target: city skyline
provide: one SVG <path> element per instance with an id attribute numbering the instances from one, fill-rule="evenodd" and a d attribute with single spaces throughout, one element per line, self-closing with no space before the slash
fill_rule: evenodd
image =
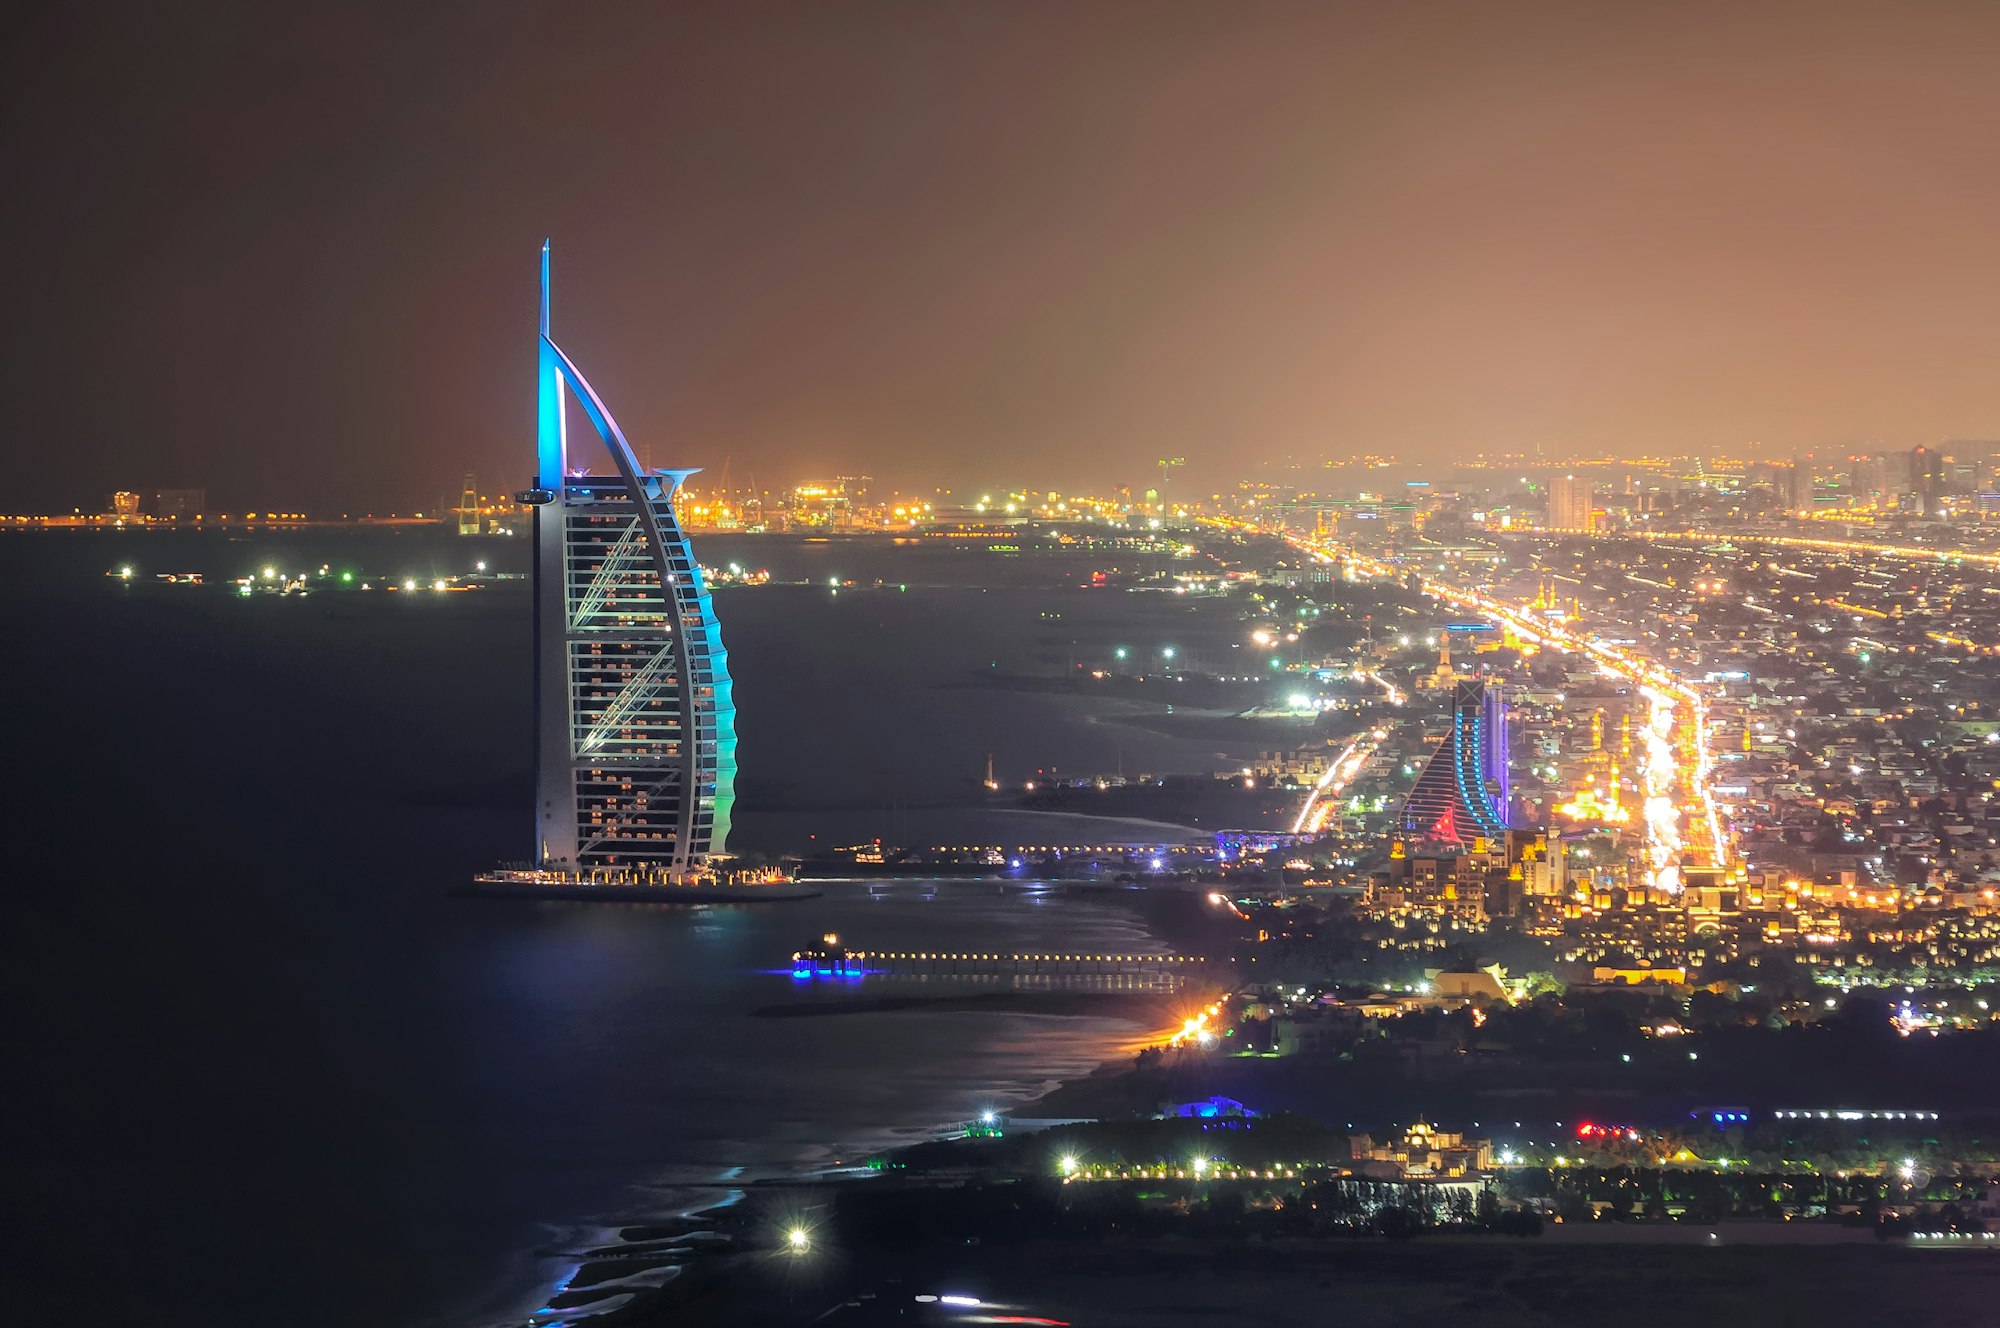
<path id="1" fill-rule="evenodd" d="M 1986 242 L 2000 199 L 1984 129 L 1996 98 L 1984 68 L 2000 17 L 1972 7 L 1597 8 L 1556 4 L 1511 11 L 1263 6 L 1232 17 L 1195 5 L 1075 10 L 877 6 L 836 16 L 687 10 L 563 21 L 523 8 L 387 18 L 197 13 L 141 18 L 49 12 L 21 27 L 5 142 L 24 198 L 0 234 L 23 255 L 16 307 L 41 333 L 2 369 L 24 458 L 75 440 L 67 475 L 31 466 L 15 492 L 37 510 L 74 505 L 74 489 L 202 487 L 234 506 L 310 491 L 329 509 L 408 507 L 473 472 L 501 477 L 533 407 L 521 396 L 505 255 L 553 230 L 567 236 L 586 357 L 634 386 L 623 405 L 638 435 L 750 476 L 899 472 L 915 486 L 997 483 L 1024 469 L 1071 488 L 1146 484 L 1158 457 L 1185 457 L 1194 488 L 1293 459 L 1371 450 L 1421 464 L 1475 452 L 1849 452 L 2000 435 Z M 204 365 L 218 353 L 237 367 L 227 410 Z M 74 391 L 116 364 L 112 391 Z M 367 81 L 347 74 L 384 48 Z"/>
<path id="2" fill-rule="evenodd" d="M 1501 531 L 1531 527 L 1580 532 L 1645 525 L 1655 529 L 1745 520 L 1833 520 L 1860 526 L 1895 526 L 1928 541 L 1923 526 L 1952 527 L 1965 538 L 2000 511 L 2000 440 L 1957 440 L 1946 444 L 1840 455 L 1805 453 L 1773 462 L 1734 457 L 1474 457 L 1426 466 L 1371 455 L 1331 459 L 1316 467 L 1295 466 L 1198 490 L 1177 478 L 1184 459 L 1162 459 L 1152 483 L 1091 492 L 1036 483 L 906 492 L 896 476 L 826 475 L 775 488 L 734 476 L 727 456 L 714 477 L 674 486 L 674 516 L 687 528 L 767 531 L 810 529 L 905 530 L 1017 522 L 1203 518 L 1264 511 L 1314 511 L 1327 518 L 1366 509 Z M 449 523 L 461 534 L 525 532 L 531 512 L 515 486 L 492 489 L 478 474 L 466 473 L 461 495 L 386 511 L 303 510 L 307 503 L 212 503 L 205 488 L 117 489 L 63 511 L 0 511 L 0 525 L 42 527 L 102 525 L 202 529 L 216 526 Z M 634 467 L 653 474 L 652 448 L 634 451 Z"/>
<path id="3" fill-rule="evenodd" d="M 1366 5 L 1355 0 L 834 0 L 810 5 L 186 4 L 170 9 L 36 4 L 0 27 L 1 244 L 13 259 L 0 559 L 14 715 L 18 1098 L 9 1308 L 37 1323 L 462 1328 L 1150 1322 L 1592 1324 L 1633 1296 L 1670 1324 L 1985 1319 L 2000 1236 L 2000 287 L 1998 8 L 1960 0 Z"/>

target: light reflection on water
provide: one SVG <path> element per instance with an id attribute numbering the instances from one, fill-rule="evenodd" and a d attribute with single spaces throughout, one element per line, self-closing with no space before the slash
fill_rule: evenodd
<path id="1" fill-rule="evenodd" d="M 896 975 L 851 982 L 797 981 L 783 964 L 792 951 L 831 931 L 859 949 L 1138 952 L 1157 949 L 1133 913 L 1104 898 L 966 884 L 830 885 L 821 898 L 770 905 L 701 908 L 482 903 L 459 912 L 443 954 L 445 998 L 457 1011 L 459 1071 L 477 1086 L 475 1116 L 465 1127 L 597 1174 L 596 1212 L 545 1212 L 543 1221 L 614 1229 L 688 1206 L 687 1180 L 742 1167 L 753 1175 L 861 1161 L 867 1154 L 1022 1101 L 1127 1049 L 1145 1030 L 1124 1019 L 996 1012 L 895 1010 L 810 1017 L 756 1017 L 759 1006 L 850 1001 L 858 994 L 955 995 L 1010 990 L 1159 990 L 1157 979 Z M 546 1291 L 546 1260 L 510 1278 L 518 1287 L 531 1272 Z"/>
<path id="2" fill-rule="evenodd" d="M 733 1163 L 782 1167 L 850 1154 L 1086 1069 L 1131 1030 L 1119 1021 L 978 1013 L 751 1020 L 749 1008 L 803 998 L 770 969 L 826 929 L 899 948 L 1135 948 L 1140 930 L 1113 902 L 947 890 L 927 903 L 900 891 L 735 911 L 530 906 L 446 898 L 472 871 L 528 852 L 529 620 L 525 584 L 391 605 L 383 596 L 240 597 L 105 583 L 108 566 L 232 577 L 267 564 L 445 576 L 476 555 L 519 571 L 527 545 L 403 529 L 278 533 L 102 532 L 0 539 L 0 589 L 24 631 L 0 657 L 24 697 L 9 737 L 39 761 L 16 820 L 59 825 L 104 781 L 146 791 L 122 804 L 118 852 L 82 852 L 59 835 L 16 845 L 17 877 L 62 883 L 30 894 L 15 977 L 53 1012 L 22 1023 L 37 1071 L 26 1108 L 36 1160 L 7 1177 L 44 1230 L 88 1230 L 118 1257 L 79 1268 L 175 1323 L 297 1323 L 405 1322 L 497 1281 L 506 1251 L 567 1246 L 572 1229 L 670 1206 L 672 1193 Z M 1040 770 L 1182 772 L 1232 767 L 1273 743 L 1246 729 L 1162 722 L 1159 704 L 1004 683 L 1047 674 L 1051 613 L 1084 658 L 1126 642 L 1222 652 L 1238 634 L 1232 611 L 1075 588 L 1097 557 L 1008 559 L 852 542 L 805 546 L 761 537 L 704 554 L 804 576 L 883 577 L 912 588 L 830 596 L 792 586 L 722 592 L 741 726 L 737 850 L 815 851 L 880 835 L 892 842 L 1083 842 L 1166 831 L 995 809 L 979 786 L 989 756 L 1005 782 Z M 299 1250 L 343 1271 L 296 1296 Z M 287 753 L 253 740 L 268 718 L 281 722 Z"/>

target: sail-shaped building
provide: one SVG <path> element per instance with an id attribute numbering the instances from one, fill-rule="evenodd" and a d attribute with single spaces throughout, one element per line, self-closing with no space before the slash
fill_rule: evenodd
<path id="1" fill-rule="evenodd" d="M 711 597 L 674 511 L 674 495 L 693 469 L 643 469 L 603 400 L 551 335 L 550 248 L 545 241 L 541 255 L 536 474 L 533 487 L 517 495 L 534 508 L 535 868 L 574 879 L 681 882 L 701 873 L 725 848 L 734 796 L 736 734 L 731 680 Z M 567 397 L 574 397 L 595 438 L 574 453 L 569 449 Z"/>
<path id="2" fill-rule="evenodd" d="M 1479 840 L 1503 841 L 1508 827 L 1508 759 L 1506 713 L 1500 693 L 1477 680 L 1457 681 L 1451 699 L 1451 727 L 1437 751 L 1433 752 L 1402 807 L 1399 820 L 1402 832 L 1413 840 L 1450 846 L 1469 847 Z"/>

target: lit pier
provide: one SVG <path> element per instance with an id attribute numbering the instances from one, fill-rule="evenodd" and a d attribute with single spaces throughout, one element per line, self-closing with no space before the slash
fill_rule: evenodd
<path id="1" fill-rule="evenodd" d="M 850 950 L 840 947 L 833 937 L 822 946 L 793 953 L 793 975 L 839 977 L 869 974 L 916 976 L 941 975 L 992 976 L 1033 975 L 1188 976 L 1208 962 L 1206 957 L 1162 954 L 1019 953 L 956 951 L 915 952 Z"/>

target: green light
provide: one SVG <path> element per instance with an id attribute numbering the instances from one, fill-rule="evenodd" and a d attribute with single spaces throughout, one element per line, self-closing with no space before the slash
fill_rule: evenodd
<path id="1" fill-rule="evenodd" d="M 343 571 L 341 574 L 341 581 L 344 583 L 351 583 L 354 579 L 354 574 L 350 571 Z"/>
<path id="2" fill-rule="evenodd" d="M 1272 657 L 1269 663 L 1271 668 L 1278 668 L 1282 667 L 1282 660 L 1278 657 Z"/>

